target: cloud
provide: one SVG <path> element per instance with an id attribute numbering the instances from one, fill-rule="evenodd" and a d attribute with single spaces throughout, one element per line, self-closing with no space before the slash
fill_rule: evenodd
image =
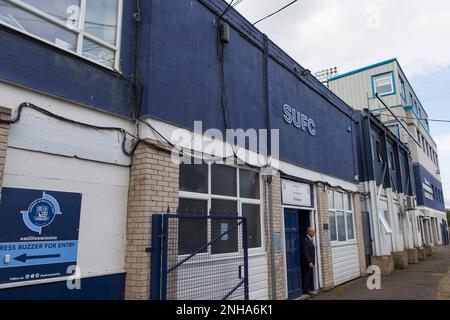
<path id="1" fill-rule="evenodd" d="M 450 2 L 446 0 L 435 0 L 427 2 L 416 0 L 302 0 L 283 12 L 259 24 L 260 29 L 304 66 L 314 71 L 336 66 L 344 72 L 390 58 L 397 57 L 410 77 L 441 69 L 450 65 L 450 42 L 448 38 L 450 31 Z M 245 0 L 236 8 L 252 22 L 281 7 L 287 1 L 259 0 Z"/>

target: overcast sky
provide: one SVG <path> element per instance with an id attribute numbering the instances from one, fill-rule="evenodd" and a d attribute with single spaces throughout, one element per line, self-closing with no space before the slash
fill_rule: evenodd
<path id="1" fill-rule="evenodd" d="M 283 12 L 257 25 L 259 29 L 266 33 L 269 37 L 302 65 L 314 72 L 327 68 L 337 66 L 341 73 L 395 57 L 398 59 L 431 119 L 450 119 L 450 0 L 433 0 L 427 1 L 407 0 L 301 0 Z M 431 122 L 431 131 L 438 145 L 444 190 L 447 207 L 450 207 L 450 123 L 444 124 Z M 244 0 L 235 8 L 251 22 L 255 21 L 291 2 L 291 0 Z"/>

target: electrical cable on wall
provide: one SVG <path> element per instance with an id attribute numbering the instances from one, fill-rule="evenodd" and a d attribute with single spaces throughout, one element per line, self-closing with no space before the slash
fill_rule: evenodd
<path id="1" fill-rule="evenodd" d="M 0 119 L 0 124 L 6 124 L 10 125 L 18 123 L 21 119 L 24 108 L 28 108 L 36 111 L 47 116 L 61 121 L 88 128 L 101 131 L 113 131 L 118 132 L 122 134 L 122 144 L 121 142 L 122 151 L 128 156 L 132 156 L 138 145 L 142 143 L 152 147 L 157 148 L 162 151 L 169 151 L 168 149 L 155 144 L 145 140 L 140 139 L 135 135 L 129 132 L 124 129 L 119 127 L 115 127 L 99 126 L 77 121 L 54 113 L 48 110 L 42 108 L 31 103 L 26 102 L 19 105 L 17 113 L 15 118 L 11 120 L 6 120 Z M 127 146 L 127 137 L 131 137 L 135 141 L 131 143 L 131 147 L 128 151 Z"/>
<path id="2" fill-rule="evenodd" d="M 229 27 L 228 23 L 224 22 L 223 18 L 228 11 L 231 7 L 234 1 L 232 0 L 227 7 L 218 18 L 217 23 L 217 45 L 218 55 L 220 66 L 220 74 L 221 96 L 221 104 L 223 117 L 224 121 L 225 129 L 229 129 L 231 127 L 230 122 L 230 117 L 228 107 L 228 100 L 226 84 L 225 69 L 225 47 L 229 40 Z"/>
<path id="3" fill-rule="evenodd" d="M 164 152 L 172 152 L 172 149 L 139 138 L 120 127 L 113 127 L 99 126 L 86 123 L 70 119 L 57 114 L 30 103 L 24 103 L 20 104 L 15 118 L 11 120 L 4 120 L 0 119 L 0 124 L 8 124 L 10 125 L 18 123 L 21 119 L 24 108 L 29 108 L 50 117 L 61 121 L 88 128 L 103 131 L 115 131 L 121 133 L 123 137 L 121 145 L 124 153 L 128 156 L 133 156 L 134 153 L 138 145 L 142 143 L 148 146 Z M 240 158 L 235 154 L 227 157 L 215 157 L 211 156 L 214 162 L 221 161 L 226 161 L 229 159 L 233 158 L 241 161 L 248 166 L 255 169 L 259 169 L 266 168 L 266 165 L 258 166 L 253 165 Z M 326 181 L 316 180 L 317 181 L 307 181 L 314 184 L 320 183 L 330 188 L 340 190 L 347 193 L 358 194 L 365 196 L 366 194 L 351 191 L 339 186 L 332 185 Z M 159 136 L 173 148 L 177 147 L 172 143 L 150 124 L 142 119 L 138 120 L 147 125 L 155 134 Z M 129 151 L 126 147 L 127 139 L 128 136 L 134 140 Z M 280 173 L 286 176 L 290 176 L 290 175 L 278 169 Z M 189 156 L 193 157 L 195 156 L 195 152 L 191 151 Z"/>

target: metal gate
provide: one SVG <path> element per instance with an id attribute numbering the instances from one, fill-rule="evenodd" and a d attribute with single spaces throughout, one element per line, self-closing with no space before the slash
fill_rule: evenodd
<path id="1" fill-rule="evenodd" d="M 150 295 L 152 300 L 249 300 L 248 252 L 247 220 L 245 217 L 231 216 L 170 214 L 158 215 L 152 216 L 151 279 L 151 290 Z"/>

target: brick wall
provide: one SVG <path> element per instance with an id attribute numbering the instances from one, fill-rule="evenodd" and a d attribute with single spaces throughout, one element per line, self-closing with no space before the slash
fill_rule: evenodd
<path id="1" fill-rule="evenodd" d="M 171 161 L 170 153 L 154 149 L 144 144 L 140 144 L 137 148 L 133 158 L 131 171 L 128 204 L 127 233 L 126 280 L 125 298 L 140 300 L 149 299 L 150 281 L 150 256 L 145 250 L 150 247 L 151 237 L 151 215 L 157 213 L 165 213 L 169 207 L 172 212 L 176 212 L 178 205 L 179 177 L 179 165 Z"/>
<path id="2" fill-rule="evenodd" d="M 355 232 L 358 248 L 359 259 L 360 269 L 360 276 L 367 276 L 367 269 L 365 255 L 365 251 L 362 220 L 361 203 L 361 198 L 359 194 L 353 194 L 353 204 L 355 220 Z"/>
<path id="3" fill-rule="evenodd" d="M 328 191 L 322 183 L 316 184 L 317 202 L 317 210 L 319 226 L 317 231 L 320 236 L 321 262 L 322 282 L 323 289 L 327 290 L 331 289 L 334 285 L 334 280 L 332 262 L 332 252 L 330 243 L 329 238 L 329 229 L 325 230 L 324 226 L 325 224 L 329 226 L 328 195 Z"/>
<path id="4" fill-rule="evenodd" d="M 280 233 L 282 244 L 284 243 L 283 222 L 284 216 L 281 205 L 281 181 L 279 172 L 272 177 L 273 214 L 274 220 L 274 232 Z M 264 188 L 265 228 L 266 250 L 268 252 L 269 290 L 269 298 L 273 300 L 272 293 L 272 278 L 273 276 L 271 264 L 271 256 L 273 249 L 270 239 L 269 206 L 269 191 L 266 177 Z M 287 299 L 286 288 L 286 271 L 284 261 L 284 251 L 282 251 L 275 253 L 276 288 L 277 300 L 283 300 Z"/>
<path id="5" fill-rule="evenodd" d="M 8 141 L 9 134 L 10 124 L 6 124 L 0 123 L 0 195 L 1 193 L 1 188 L 3 185 L 3 178 L 6 159 L 6 157 Z M 4 121 L 10 121 L 11 119 L 11 109 L 3 107 L 0 107 L 0 119 Z"/>

